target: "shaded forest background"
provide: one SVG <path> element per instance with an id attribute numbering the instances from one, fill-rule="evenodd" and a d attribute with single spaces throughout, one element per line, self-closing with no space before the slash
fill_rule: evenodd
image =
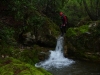
<path id="1" fill-rule="evenodd" d="M 37 63 L 35 62 L 39 61 L 38 56 L 37 56 L 40 51 L 42 51 L 41 47 L 38 46 L 49 47 L 50 47 L 54 48 L 56 44 L 56 39 L 59 34 L 60 36 L 60 31 L 59 26 L 61 23 L 59 13 L 61 10 L 66 16 L 67 14 L 69 24 L 69 28 L 70 29 L 66 30 L 65 41 L 65 46 L 67 46 L 67 53 L 65 53 L 66 57 L 67 55 L 75 57 L 79 59 L 83 58 L 87 59 L 88 58 L 92 60 L 93 62 L 94 58 L 96 61 L 99 61 L 100 53 L 100 13 L 100 1 L 98 0 L 44 0 L 9 0 L 4 0 L 0 1 L 0 58 L 11 57 L 13 57 L 29 63 Z M 27 46 L 30 48 L 26 49 L 28 48 L 23 49 L 23 47 L 28 47 Z"/>

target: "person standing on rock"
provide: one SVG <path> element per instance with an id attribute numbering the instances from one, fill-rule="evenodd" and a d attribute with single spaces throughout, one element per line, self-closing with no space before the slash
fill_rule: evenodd
<path id="1" fill-rule="evenodd" d="M 61 11 L 60 13 L 62 24 L 60 26 L 61 34 L 63 37 L 64 33 L 66 33 L 66 26 L 68 23 L 67 15 L 66 17 Z"/>

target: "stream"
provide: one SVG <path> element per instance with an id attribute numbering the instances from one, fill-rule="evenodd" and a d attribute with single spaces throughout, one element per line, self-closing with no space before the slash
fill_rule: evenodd
<path id="1" fill-rule="evenodd" d="M 54 51 L 50 50 L 50 54 L 48 58 L 49 59 L 44 60 L 46 61 L 42 61 L 40 62 L 35 64 L 36 67 L 41 67 L 52 73 L 54 75 L 100 75 L 100 64 L 98 64 L 87 62 L 80 61 L 74 60 L 67 58 L 64 57 L 63 50 L 64 37 L 63 36 L 59 36 L 57 40 L 57 44 L 55 50 Z"/>
<path id="2" fill-rule="evenodd" d="M 75 61 L 75 63 L 71 65 L 61 68 L 53 68 L 53 67 L 47 70 L 48 71 L 52 73 L 54 75 L 100 75 L 100 64 L 98 64 L 87 62 L 83 61 L 85 62 L 81 61 Z"/>

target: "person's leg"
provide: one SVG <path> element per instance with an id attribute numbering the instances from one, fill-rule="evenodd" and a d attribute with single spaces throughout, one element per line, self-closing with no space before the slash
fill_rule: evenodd
<path id="1" fill-rule="evenodd" d="M 64 34 L 64 28 L 66 27 L 62 26 L 62 37 Z"/>
<path id="2" fill-rule="evenodd" d="M 64 29 L 64 33 L 66 33 L 66 27 L 64 25 L 63 31 Z"/>
<path id="3" fill-rule="evenodd" d="M 61 26 L 60 28 L 61 32 L 61 37 L 63 34 L 63 27 Z"/>

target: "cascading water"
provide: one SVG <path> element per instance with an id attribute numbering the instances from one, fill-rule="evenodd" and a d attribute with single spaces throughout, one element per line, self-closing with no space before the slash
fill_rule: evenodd
<path id="1" fill-rule="evenodd" d="M 74 61 L 70 59 L 64 57 L 63 52 L 63 45 L 64 37 L 60 36 L 59 36 L 57 40 L 57 44 L 55 50 L 56 51 L 50 51 L 51 54 L 50 55 L 48 59 L 46 60 L 35 64 L 36 67 L 41 67 L 47 69 L 54 67 L 55 68 L 61 68 L 65 66 L 69 66 L 70 64 L 74 63 Z"/>

